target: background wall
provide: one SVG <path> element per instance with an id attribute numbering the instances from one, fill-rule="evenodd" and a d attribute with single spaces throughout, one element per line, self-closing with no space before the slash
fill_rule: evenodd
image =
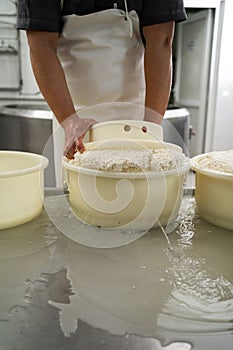
<path id="1" fill-rule="evenodd" d="M 233 10 L 233 0 L 184 0 L 184 4 L 187 9 L 196 9 L 196 10 L 212 8 L 215 12 L 214 29 L 212 45 L 212 53 L 209 80 L 209 91 L 207 99 L 207 108 L 205 128 L 205 140 L 204 151 L 221 150 L 233 149 L 233 138 L 232 134 L 233 128 L 233 67 L 233 48 L 231 44 L 232 40 L 233 24 L 232 18 Z"/>
<path id="2" fill-rule="evenodd" d="M 220 50 L 220 54 L 218 78 L 218 83 L 216 99 L 216 106 L 215 119 L 212 143 L 212 150 L 224 150 L 233 148 L 233 47 L 232 43 L 233 29 L 233 0 L 225 0 L 225 7 L 223 24 L 222 31 L 222 36 Z"/>
<path id="3" fill-rule="evenodd" d="M 233 48 L 232 43 L 233 22 L 232 18 L 233 10 L 233 0 L 184 0 L 185 7 L 189 8 L 218 8 L 219 4 L 223 4 L 224 9 L 222 18 L 218 21 L 219 45 L 214 48 L 219 52 L 214 63 L 215 67 L 212 71 L 212 78 L 215 77 L 210 82 L 210 86 L 213 90 L 208 98 L 209 103 L 205 136 L 205 151 L 229 149 L 233 147 L 233 63 Z M 0 0 L 0 77 L 2 85 L 0 83 L 0 104 L 3 104 L 19 100 L 43 100 L 33 76 L 29 60 L 29 54 L 25 32 L 21 31 L 17 34 L 15 29 L 16 19 L 16 0 Z M 216 13 L 218 16 L 219 12 L 217 9 Z M 10 89 L 10 85 L 14 88 Z M 5 80 L 7 83 L 3 84 Z"/>

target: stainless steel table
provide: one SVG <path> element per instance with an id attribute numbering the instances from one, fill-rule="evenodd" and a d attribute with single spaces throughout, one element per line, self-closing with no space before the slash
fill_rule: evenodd
<path id="1" fill-rule="evenodd" d="M 46 196 L 45 209 L 41 215 L 30 223 L 6 230 L 0 231 L 0 350 L 7 350 L 48 350 L 79 349 L 148 350 L 156 349 L 179 350 L 193 349 L 200 350 L 231 350 L 233 342 L 233 272 L 232 266 L 233 254 L 233 232 L 221 229 L 204 222 L 196 215 L 194 199 L 191 195 L 184 198 L 178 227 L 169 236 L 171 247 L 160 229 L 153 229 L 131 243 L 115 248 L 96 248 L 76 242 L 75 219 L 79 230 L 86 231 L 86 226 L 79 223 L 64 205 L 68 195 L 49 190 Z M 67 228 L 70 222 L 73 232 Z"/>

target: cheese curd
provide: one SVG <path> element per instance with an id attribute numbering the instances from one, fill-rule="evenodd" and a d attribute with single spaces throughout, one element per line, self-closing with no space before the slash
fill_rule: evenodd
<path id="1" fill-rule="evenodd" d="M 204 170 L 211 170 L 219 172 L 233 175 L 233 148 L 232 150 L 224 151 L 217 151 L 209 153 L 202 157 L 198 160 L 198 168 Z"/>
<path id="2" fill-rule="evenodd" d="M 171 148 L 145 149 L 128 149 L 112 148 L 110 149 L 98 149 L 88 150 L 81 154 L 78 151 L 75 155 L 75 159 L 70 161 L 70 163 L 86 168 L 92 169 L 96 169 L 109 172 L 131 172 L 154 171 L 167 171 L 183 166 L 185 159 L 185 155 L 180 150 Z"/>

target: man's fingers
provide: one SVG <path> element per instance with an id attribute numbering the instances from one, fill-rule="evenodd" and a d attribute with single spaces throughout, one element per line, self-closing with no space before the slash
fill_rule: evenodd
<path id="1" fill-rule="evenodd" d="M 80 137 L 76 143 L 76 148 L 81 154 L 85 151 L 85 147 L 83 143 L 83 137 Z"/>
<path id="2" fill-rule="evenodd" d="M 85 147 L 83 143 L 83 141 L 84 137 L 87 132 L 96 122 L 95 120 L 89 118 L 83 119 L 79 119 L 78 117 L 78 123 L 76 119 L 71 119 L 69 120 L 64 123 L 64 128 L 66 136 L 66 140 L 64 150 L 64 155 L 69 159 L 73 159 L 74 155 L 77 151 L 81 153 L 85 152 Z M 74 120 L 76 124 L 76 125 L 71 122 Z"/>
<path id="3" fill-rule="evenodd" d="M 72 146 L 73 147 L 67 148 L 64 150 L 64 156 L 65 156 L 69 159 L 73 159 L 74 157 L 75 152 L 76 154 L 76 148 L 74 143 Z"/>

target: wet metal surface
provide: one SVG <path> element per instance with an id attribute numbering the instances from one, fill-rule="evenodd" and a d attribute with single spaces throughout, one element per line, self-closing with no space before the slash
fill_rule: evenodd
<path id="1" fill-rule="evenodd" d="M 51 222 L 45 210 L 40 216 L 30 223 L 11 229 L 0 231 L 0 350 L 42 350 L 85 349 L 158 350 L 162 349 L 171 350 L 220 350 L 231 350 L 233 342 L 233 232 L 221 229 L 200 220 L 195 213 L 194 199 L 188 196 L 184 200 L 178 227 L 169 235 L 170 247 L 160 228 L 154 229 L 132 243 L 116 248 L 103 249 L 90 247 L 79 244 L 65 235 Z M 54 195 L 46 198 L 47 203 L 59 198 Z"/>

